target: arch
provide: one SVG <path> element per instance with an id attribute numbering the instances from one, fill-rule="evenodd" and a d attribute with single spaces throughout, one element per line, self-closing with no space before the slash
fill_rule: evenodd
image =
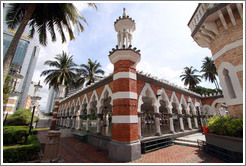
<path id="1" fill-rule="evenodd" d="M 99 102 L 100 101 L 104 98 L 105 98 L 105 93 L 108 92 L 108 96 L 112 97 L 111 98 L 111 100 L 110 104 L 113 105 L 113 101 L 112 98 L 113 94 L 111 89 L 108 84 L 106 85 L 105 86 L 101 94 L 100 98 Z"/>
<path id="2" fill-rule="evenodd" d="M 171 113 L 170 109 L 171 111 L 171 105 L 170 107 L 171 104 L 167 94 L 164 88 L 162 88 L 158 90 L 157 93 L 159 95 L 161 95 L 161 98 L 157 98 L 160 99 L 158 101 L 160 104 L 160 100 L 164 101 L 166 105 L 166 107 L 168 111 L 168 113 Z"/>
<path id="3" fill-rule="evenodd" d="M 172 104 L 172 103 L 175 103 L 177 109 L 178 108 L 178 112 L 180 114 L 181 112 L 180 113 L 181 109 L 180 109 L 180 104 L 175 92 L 174 91 L 172 92 L 171 99 L 170 99 L 170 102 Z M 173 113 L 173 112 L 170 112 Z M 171 111 L 173 111 L 171 110 Z"/>
<path id="4" fill-rule="evenodd" d="M 80 113 L 81 107 L 82 107 L 80 99 L 80 96 L 79 98 L 78 96 L 77 101 L 75 105 L 76 109 L 75 114 L 76 115 L 77 111 L 79 115 Z"/>
<path id="5" fill-rule="evenodd" d="M 228 105 L 233 105 L 242 104 L 243 102 L 243 94 L 241 85 L 237 76 L 237 71 L 240 71 L 241 67 L 239 66 L 233 66 L 231 63 L 227 62 L 222 62 L 219 67 L 218 71 L 218 75 L 220 79 L 220 83 L 223 90 L 224 97 L 227 104 Z"/>
<path id="6" fill-rule="evenodd" d="M 185 114 L 189 114 L 189 108 L 187 103 L 183 94 L 181 96 L 180 103 L 182 106 L 182 103 L 185 109 Z"/>
<path id="7" fill-rule="evenodd" d="M 96 99 L 94 100 L 98 102 L 99 100 L 98 96 L 95 89 L 94 91 L 93 89 L 93 92 L 90 99 L 89 104 L 89 106 L 94 99 Z"/>
<path id="8" fill-rule="evenodd" d="M 144 97 L 148 97 L 150 98 L 152 102 L 152 106 L 154 107 L 155 112 L 159 113 L 158 107 L 159 109 L 159 104 L 158 104 L 156 96 L 149 83 L 145 83 L 145 85 L 142 90 L 139 96 L 138 101 L 138 112 L 141 112 L 141 106 L 143 103 L 142 98 Z"/>
<path id="9" fill-rule="evenodd" d="M 205 115 L 207 113 L 209 115 L 213 115 L 212 107 L 210 105 L 206 104 L 207 105 L 203 105 L 202 108 L 201 113 L 202 111 L 202 115 Z"/>

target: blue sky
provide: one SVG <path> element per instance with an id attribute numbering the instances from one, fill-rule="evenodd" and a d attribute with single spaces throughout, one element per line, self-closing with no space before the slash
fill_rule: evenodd
<path id="1" fill-rule="evenodd" d="M 75 4 L 87 21 L 89 25 L 83 24 L 86 30 L 79 34 L 75 31 L 76 39 L 72 41 L 62 44 L 59 40 L 53 44 L 52 42 L 46 47 L 40 47 L 40 52 L 33 80 L 41 80 L 41 82 L 44 86 L 40 94 L 42 98 L 40 102 L 40 109 L 43 110 L 45 109 L 48 91 L 48 86 L 43 83 L 44 77 L 39 77 L 41 71 L 49 68 L 43 65 L 44 61 L 48 60 L 52 60 L 55 55 L 62 52 L 62 50 L 69 52 L 74 56 L 74 61 L 78 64 L 86 63 L 89 57 L 92 61 L 96 60 L 101 63 L 103 70 L 105 70 L 107 75 L 113 71 L 113 66 L 110 62 L 108 56 L 110 50 L 117 44 L 116 33 L 114 29 L 114 21 L 122 15 L 122 11 L 125 6 L 127 15 L 134 19 L 136 24 L 136 30 L 133 34 L 133 46 L 141 50 L 141 60 L 136 68 L 148 73 L 161 79 L 165 79 L 174 84 L 184 87 L 183 82 L 181 82 L 180 77 L 184 67 L 191 66 L 199 70 L 201 69 L 202 61 L 206 56 L 212 57 L 209 48 L 202 48 L 198 46 L 191 36 L 191 32 L 187 24 L 196 8 L 198 3 L 193 1 L 193 2 L 147 2 L 109 3 L 96 3 L 98 10 L 89 7 L 81 2 L 76 2 Z M 214 84 L 209 83 L 204 81 L 199 85 L 211 88 L 215 88 Z"/>

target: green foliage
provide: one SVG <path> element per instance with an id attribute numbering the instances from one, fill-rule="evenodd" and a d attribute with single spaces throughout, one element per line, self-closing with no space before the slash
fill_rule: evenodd
<path id="1" fill-rule="evenodd" d="M 25 108 L 17 110 L 12 114 L 12 115 L 7 118 L 6 125 L 11 126 L 16 126 L 29 125 L 31 121 L 32 113 L 30 110 L 31 109 L 23 109 Z M 34 116 L 33 123 L 34 121 L 34 123 L 38 121 L 38 117 Z"/>
<path id="2" fill-rule="evenodd" d="M 90 120 L 97 120 L 97 113 L 95 111 L 91 113 L 93 114 L 90 115 Z"/>
<path id="3" fill-rule="evenodd" d="M 3 88 L 3 103 L 6 104 L 6 98 L 7 100 L 9 96 L 7 95 L 11 92 L 12 86 L 9 86 L 9 84 L 11 81 L 12 80 L 10 76 L 8 74 L 5 80 L 5 82 Z"/>
<path id="4" fill-rule="evenodd" d="M 15 144 L 24 144 L 26 141 L 26 137 L 28 133 L 29 129 L 29 126 L 6 126 L 4 127 L 3 128 L 3 143 L 4 145 Z M 32 129 L 31 132 L 31 134 L 35 134 L 37 133 L 36 130 Z"/>
<path id="5" fill-rule="evenodd" d="M 46 116 L 53 116 L 53 112 L 50 112 L 48 113 L 43 114 Z"/>
<path id="6" fill-rule="evenodd" d="M 6 163 L 22 162 L 26 162 L 34 159 L 38 157 L 38 155 L 39 151 L 40 153 L 41 147 L 39 140 L 38 140 L 36 135 L 29 135 L 27 141 L 27 145 L 13 146 L 11 146 L 3 147 L 3 162 Z"/>
<path id="7" fill-rule="evenodd" d="M 209 121 L 208 122 L 207 127 L 210 131 L 212 133 L 223 135 L 233 136 L 238 137 L 243 137 L 243 117 L 238 118 L 234 118 L 227 116 L 215 116 L 211 118 L 207 120 Z"/>
<path id="8" fill-rule="evenodd" d="M 207 95 L 217 93 L 219 92 L 222 93 L 222 90 L 220 89 L 212 89 L 199 86 L 195 87 L 192 89 L 191 90 L 201 95 L 206 94 Z"/>

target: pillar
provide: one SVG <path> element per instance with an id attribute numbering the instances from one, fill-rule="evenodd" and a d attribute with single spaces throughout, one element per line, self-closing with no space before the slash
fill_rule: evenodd
<path id="1" fill-rule="evenodd" d="M 156 131 L 157 131 L 155 135 L 158 136 L 162 135 L 161 134 L 160 123 L 160 117 L 159 119 L 160 114 L 159 113 L 155 113 L 155 119 Z"/>
<path id="2" fill-rule="evenodd" d="M 136 65 L 140 60 L 140 56 L 139 50 L 123 47 L 124 43 L 125 45 L 126 37 L 123 33 L 125 29 L 125 31 L 135 31 L 135 22 L 130 18 L 126 16 L 124 8 L 123 15 L 124 18 L 119 17 L 114 24 L 116 32 L 121 33 L 121 42 L 120 47 L 112 50 L 109 55 L 109 59 L 114 66 L 112 94 L 113 105 L 112 118 L 112 139 L 109 145 L 109 158 L 121 162 L 128 162 L 137 159 L 141 157 L 141 147 L 139 139 L 139 130 L 138 117 L 137 84 Z"/>
<path id="3" fill-rule="evenodd" d="M 101 133 L 101 125 L 100 127 L 101 122 L 101 118 L 103 114 L 99 114 L 101 113 L 97 114 L 97 134 L 100 135 Z"/>
<path id="4" fill-rule="evenodd" d="M 182 129 L 179 129 L 183 132 L 184 132 L 184 128 L 183 119 L 183 115 L 182 114 L 178 114 L 180 124 L 180 128 Z"/>
<path id="5" fill-rule="evenodd" d="M 56 98 L 55 101 L 55 105 L 53 111 L 53 117 L 51 122 L 51 126 L 50 129 L 53 130 L 57 130 L 58 129 L 57 120 L 58 106 L 61 99 L 60 98 Z"/>
<path id="6" fill-rule="evenodd" d="M 186 116 L 187 116 L 188 125 L 188 129 L 191 130 L 192 130 L 191 116 L 192 115 L 187 114 Z"/>
<path id="7" fill-rule="evenodd" d="M 173 115 L 172 114 L 168 114 L 169 116 L 169 123 L 170 129 L 170 133 L 174 134 L 175 133 L 174 129 L 173 116 L 172 118 Z"/>
<path id="8" fill-rule="evenodd" d="M 198 128 L 198 124 L 197 117 L 196 115 L 193 115 L 194 117 L 195 128 L 197 129 Z"/>

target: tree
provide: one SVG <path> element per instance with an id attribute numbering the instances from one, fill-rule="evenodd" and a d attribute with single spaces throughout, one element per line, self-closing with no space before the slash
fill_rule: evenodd
<path id="1" fill-rule="evenodd" d="M 62 43 L 66 42 L 66 39 L 64 31 L 65 28 L 68 32 L 70 40 L 75 39 L 72 28 L 72 24 L 76 28 L 78 32 L 84 31 L 84 28 L 80 21 L 81 18 L 87 25 L 85 18 L 81 15 L 76 7 L 71 3 L 10 3 L 6 15 L 6 22 L 9 28 L 13 29 L 19 26 L 12 40 L 4 58 L 3 65 L 3 78 L 5 79 L 9 71 L 10 66 L 14 56 L 19 40 L 25 29 L 28 23 L 31 28 L 29 36 L 32 38 L 36 30 L 39 36 L 39 43 L 45 46 L 47 45 L 47 29 L 50 33 L 52 41 L 56 41 L 56 36 L 55 29 L 56 27 L 62 38 Z M 89 3 L 89 5 L 96 8 L 95 3 Z"/>
<path id="2" fill-rule="evenodd" d="M 5 82 L 3 86 L 3 103 L 6 104 L 6 100 L 10 97 L 7 95 L 11 92 L 12 86 L 8 84 L 12 81 L 10 80 L 12 80 L 10 76 L 8 74 L 5 80 Z"/>
<path id="3" fill-rule="evenodd" d="M 191 90 L 198 84 L 199 84 L 200 81 L 201 83 L 201 79 L 199 78 L 200 76 L 198 75 L 194 75 L 196 74 L 194 73 L 199 71 L 195 69 L 193 69 L 193 66 L 189 67 L 185 67 L 184 69 L 184 72 L 182 73 L 185 73 L 179 76 L 183 79 L 180 80 L 184 81 L 184 85 L 186 86 L 189 85 L 189 89 Z"/>
<path id="4" fill-rule="evenodd" d="M 17 110 L 12 114 L 12 115 L 7 118 L 7 120 L 6 124 L 10 126 L 16 126 L 25 125 L 29 125 L 31 120 L 32 114 L 31 110 L 29 109 L 23 109 L 25 108 Z M 34 122 L 37 122 L 39 120 L 38 117 L 34 116 Z"/>
<path id="5" fill-rule="evenodd" d="M 80 67 L 77 71 L 77 72 L 79 76 L 83 76 L 84 80 L 85 82 L 86 80 L 86 86 L 91 85 L 89 84 L 93 83 L 100 78 L 101 78 L 103 77 L 96 74 L 100 74 L 104 75 L 104 72 L 101 68 L 100 70 L 101 65 L 97 61 L 93 62 L 89 59 L 88 60 L 88 64 L 81 64 Z"/>
<path id="6" fill-rule="evenodd" d="M 217 89 L 219 89 L 219 85 L 217 81 L 216 76 L 218 75 L 217 72 L 216 67 L 213 60 L 211 60 L 213 59 L 209 57 L 205 57 L 203 61 L 202 61 L 203 63 L 201 68 L 203 69 L 199 72 L 203 72 L 202 77 L 203 79 L 204 77 L 207 82 L 207 80 L 210 81 L 211 83 L 215 83 L 216 90 Z"/>
<path id="7" fill-rule="evenodd" d="M 73 61 L 73 56 L 71 56 L 67 53 L 63 51 L 62 54 L 57 54 L 55 57 L 56 60 L 54 61 L 50 61 L 52 60 L 45 61 L 44 65 L 47 65 L 51 67 L 55 67 L 55 69 L 51 69 L 43 71 L 40 76 L 46 76 L 45 80 L 44 80 L 47 85 L 49 82 L 49 89 L 52 85 L 56 91 L 57 89 L 58 91 L 58 86 L 62 84 L 63 82 L 63 84 L 68 86 L 73 84 L 75 79 L 79 77 L 78 76 L 76 73 L 77 68 L 76 70 L 77 63 L 76 65 Z"/>

